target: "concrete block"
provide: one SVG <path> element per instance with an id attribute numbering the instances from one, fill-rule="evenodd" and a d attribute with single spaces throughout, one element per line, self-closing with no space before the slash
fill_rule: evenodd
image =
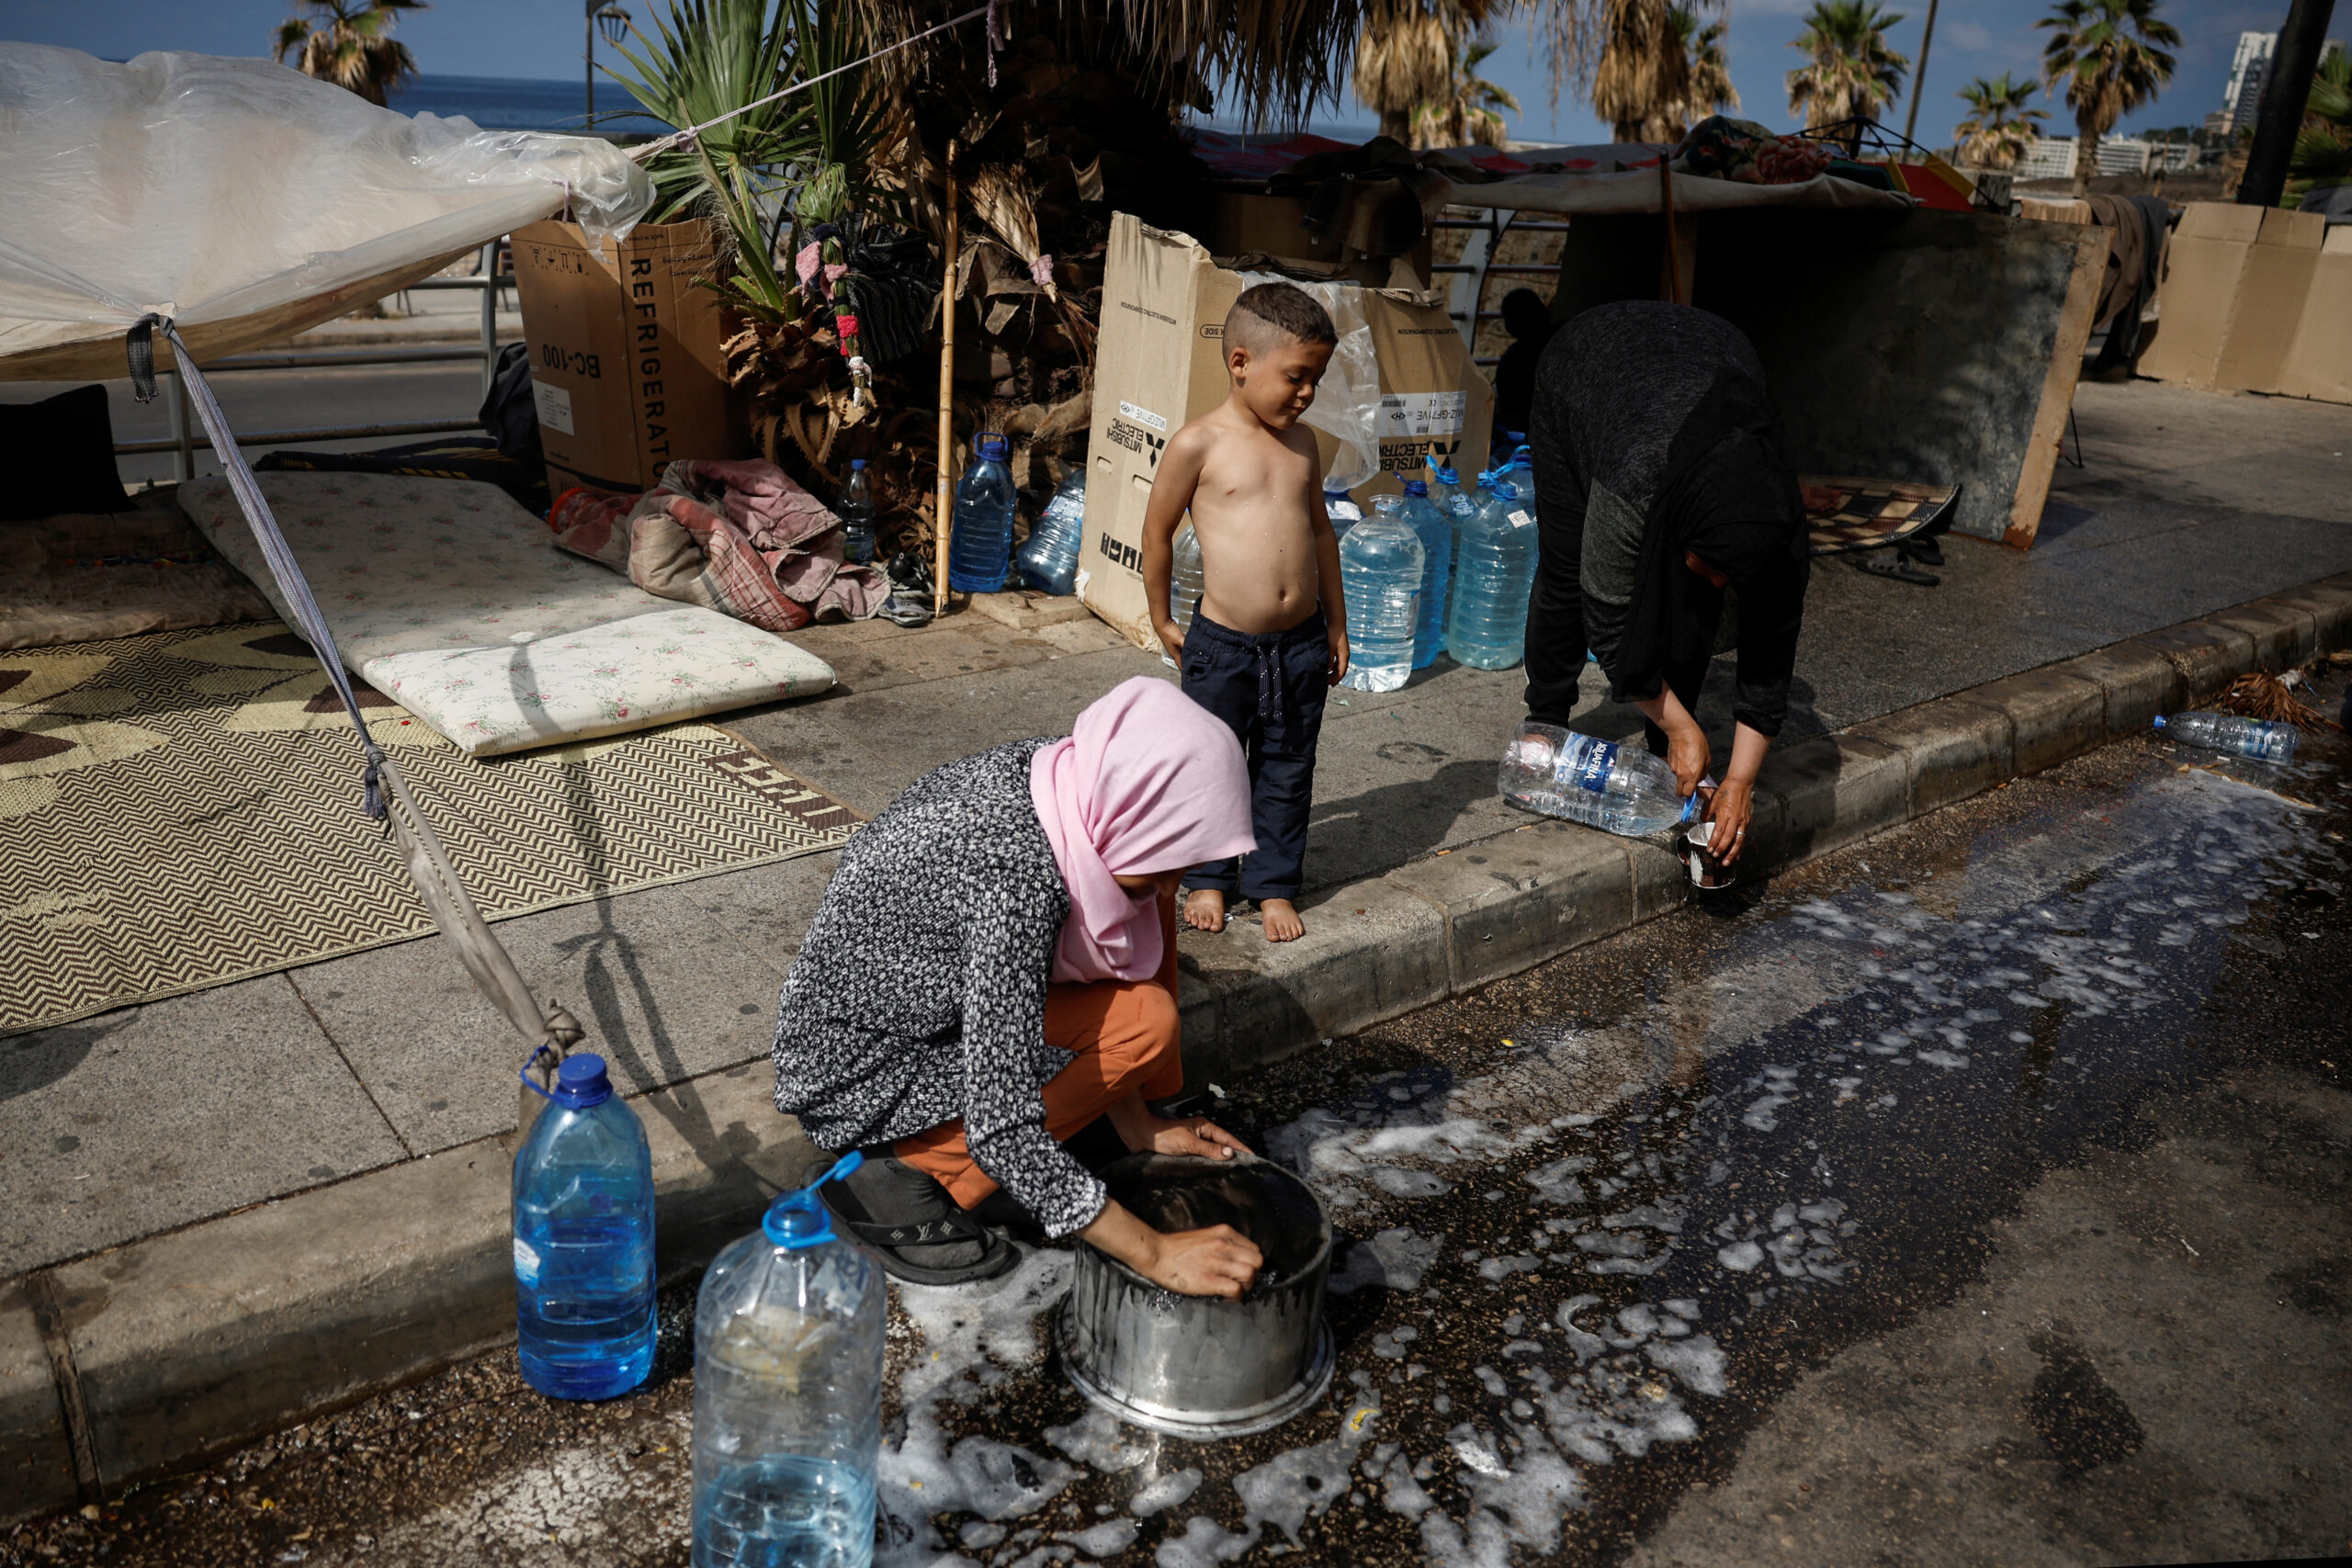
<path id="1" fill-rule="evenodd" d="M 1301 903 L 1307 932 L 1293 943 L 1268 943 L 1255 923 L 1232 923 L 1223 934 L 1184 933 L 1179 942 L 1185 964 L 1219 993 L 1219 1028 L 1214 1039 L 1185 1038 L 1186 1081 L 1194 1082 L 1272 1061 L 1318 1039 L 1345 1033 L 1442 999 L 1450 992 L 1445 919 L 1435 907 L 1405 889 L 1375 878 L 1310 896 Z"/>
<path id="2" fill-rule="evenodd" d="M 2147 731 L 2156 715 L 2173 712 L 2184 705 L 2185 686 L 2178 670 L 2156 649 L 2136 642 L 2123 642 L 2063 661 L 2053 667 L 2060 671 L 2098 683 L 2106 694 L 2105 731 L 2109 739 Z"/>
<path id="3" fill-rule="evenodd" d="M 1902 752 L 1906 762 L 1906 814 L 1914 818 L 1990 790 L 2015 775 L 2012 723 L 2006 709 L 1963 697 L 1950 697 L 1904 709 L 1857 727 L 1852 733 Z M 2154 663 L 2169 674 L 2169 666 L 2155 659 Z"/>
<path id="4" fill-rule="evenodd" d="M 1799 863 L 1900 823 L 1907 818 L 1909 783 L 1905 754 L 1886 744 L 1851 732 L 1820 737 L 1770 752 L 1759 778 L 1758 794 L 1772 795 L 1778 807 L 1763 843 L 1765 866 L 1775 867 Z"/>
<path id="5" fill-rule="evenodd" d="M 2326 652 L 2352 645 L 2352 587 L 2324 582 L 2290 589 L 2256 603 L 2280 605 L 2310 614 L 2313 617 L 2316 651 Z"/>
<path id="6" fill-rule="evenodd" d="M 975 593 L 968 600 L 969 608 L 978 615 L 1018 631 L 1032 631 L 1051 626 L 1089 619 L 1091 613 L 1075 595 L 1052 595 L 1031 590 L 1014 590 L 995 593 Z"/>
<path id="7" fill-rule="evenodd" d="M 803 1135 L 796 1120 L 776 1111 L 774 1103 L 775 1069 L 763 1059 L 678 1084 L 631 1101 L 647 1131 L 657 1192 L 657 1267 L 664 1279 L 702 1269 L 718 1251 L 752 1228 L 777 1192 L 800 1184 L 823 1156 Z"/>
<path id="8" fill-rule="evenodd" d="M 2316 618 L 2307 611 L 2267 599 L 2218 612 L 2204 618 L 2221 626 L 2245 631 L 2253 639 L 2256 668 L 2273 672 L 2308 661 L 2317 649 Z"/>
<path id="9" fill-rule="evenodd" d="M 1971 690 L 1969 701 L 2005 711 L 2011 721 L 2013 773 L 2019 775 L 2035 773 L 2095 748 L 2106 740 L 2105 692 L 2098 682 L 2048 668 L 2018 674 Z"/>
<path id="10" fill-rule="evenodd" d="M 49 1356 L 27 1292 L 19 1280 L 0 1285 L 0 1526 L 63 1506 L 76 1499 L 77 1488 L 70 1439 Z"/>
<path id="11" fill-rule="evenodd" d="M 1181 1039 L 1214 1042 L 1222 1030 L 1222 995 L 1216 986 L 1190 969 L 1183 967 L 1181 953 L 1178 986 Z"/>
<path id="12" fill-rule="evenodd" d="M 2172 663 L 2182 678 L 2180 705 L 2192 707 L 2220 692 L 2239 675 L 2254 667 L 2255 651 L 2252 635 L 2245 630 L 2224 626 L 2209 619 L 2184 623 L 2140 635 L 2129 642 L 2154 649 Z"/>
<path id="13" fill-rule="evenodd" d="M 1450 987 L 1458 993 L 1536 964 L 1562 952 L 1628 927 L 1637 917 L 1623 842 L 1600 831 L 1548 820 L 1496 836 L 1389 872 L 1386 882 L 1424 900 L 1441 913 L 1445 923 Z"/>
<path id="14" fill-rule="evenodd" d="M 1635 921 L 1645 921 L 1678 909 L 1693 897 L 1686 866 L 1669 846 L 1670 838 L 1666 843 L 1646 839 L 1622 840 L 1631 868 Z M 1758 842 L 1759 835 L 1752 824 L 1748 840 Z M 1759 790 L 1756 797 L 1758 808 L 1763 807 L 1764 797 Z"/>

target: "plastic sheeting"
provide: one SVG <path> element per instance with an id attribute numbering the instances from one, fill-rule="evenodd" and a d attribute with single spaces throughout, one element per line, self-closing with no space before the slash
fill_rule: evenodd
<path id="1" fill-rule="evenodd" d="M 600 139 L 478 130 L 467 119 L 399 116 L 343 89 L 265 61 L 153 51 L 119 64 L 57 47 L 0 42 L 0 379 L 84 378 L 124 374 L 123 333 L 150 311 L 174 317 L 198 362 L 301 330 L 396 290 L 493 238 L 565 208 L 592 233 L 624 235 L 651 203 L 649 177 L 618 149 Z"/>

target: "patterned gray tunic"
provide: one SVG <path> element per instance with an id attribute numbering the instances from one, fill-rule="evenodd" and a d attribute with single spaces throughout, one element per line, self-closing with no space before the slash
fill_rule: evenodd
<path id="1" fill-rule="evenodd" d="M 1029 792 L 1029 761 L 1048 738 L 1009 743 L 942 766 L 919 780 L 851 840 L 782 989 L 773 1056 L 778 1070 L 775 1100 L 820 1147 L 837 1150 L 901 1139 L 962 1117 L 974 1160 L 1056 1236 L 1084 1227 L 1101 1212 L 1105 1189 L 1046 1132 L 1042 1087 L 1075 1058 L 1044 1041 L 1044 1011 L 1052 956 L 1071 904 Z"/>

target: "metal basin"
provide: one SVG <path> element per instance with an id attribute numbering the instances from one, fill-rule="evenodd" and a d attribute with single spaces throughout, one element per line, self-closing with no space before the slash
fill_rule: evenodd
<path id="1" fill-rule="evenodd" d="M 1172 1294 L 1087 1244 L 1078 1247 L 1074 1286 L 1057 1321 L 1057 1344 L 1067 1376 L 1087 1398 L 1127 1423 L 1181 1437 L 1206 1440 L 1268 1430 L 1317 1404 L 1330 1382 L 1335 1356 L 1321 1309 L 1332 1244 L 1329 1221 L 1313 1192 L 1287 1170 L 1272 1164 L 1139 1154 L 1124 1157 L 1102 1173 L 1112 1197 L 1158 1230 L 1177 1231 L 1228 1224 L 1260 1247 L 1266 1262 L 1251 1289 L 1239 1302 Z"/>

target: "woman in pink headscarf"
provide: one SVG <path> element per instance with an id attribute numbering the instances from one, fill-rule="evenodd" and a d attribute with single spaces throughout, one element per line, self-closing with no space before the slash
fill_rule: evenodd
<path id="1" fill-rule="evenodd" d="M 1116 1202 L 1065 1142 L 1231 1158 L 1242 1144 L 1203 1118 L 1162 1119 L 1148 1106 L 1182 1089 L 1173 897 L 1184 870 L 1252 848 L 1246 763 L 1230 729 L 1165 681 L 1136 677 L 1085 709 L 1069 737 L 1013 742 L 945 765 L 923 777 L 857 834 L 844 854 L 783 988 L 775 1042 L 776 1102 L 821 1149 L 864 1148 L 867 1163 L 822 1193 L 839 1223 L 877 1248 L 891 1273 L 922 1283 L 948 1283 L 1001 1273 L 1018 1256 L 988 1219 L 1029 1219 L 1049 1236 L 1078 1235 L 1170 1291 L 1238 1297 L 1261 1266 L 1259 1249 L 1227 1226 L 1170 1235 L 1154 1231 Z"/>

